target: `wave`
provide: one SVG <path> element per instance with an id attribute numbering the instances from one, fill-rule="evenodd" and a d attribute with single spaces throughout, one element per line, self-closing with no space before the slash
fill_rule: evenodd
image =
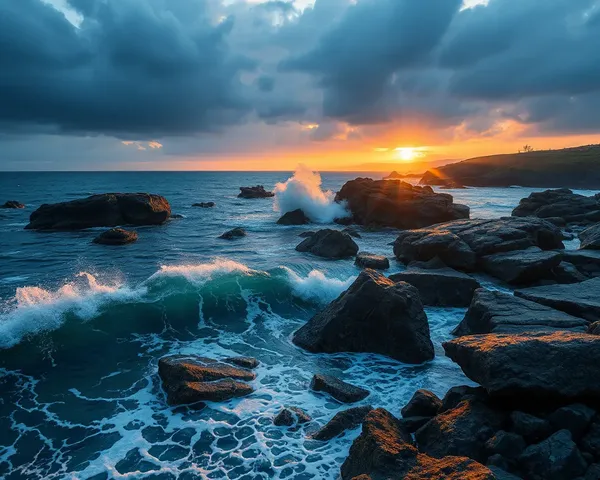
<path id="1" fill-rule="evenodd" d="M 321 187 L 322 183 L 321 176 L 304 165 L 299 165 L 293 176 L 286 181 L 275 186 L 275 197 L 274 208 L 283 214 L 300 208 L 313 223 L 331 223 L 337 218 L 342 218 L 349 215 L 344 204 L 334 202 L 335 193 L 328 191 L 323 191 Z"/>

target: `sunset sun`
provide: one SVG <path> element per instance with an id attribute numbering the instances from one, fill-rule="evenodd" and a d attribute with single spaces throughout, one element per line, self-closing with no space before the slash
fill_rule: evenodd
<path id="1" fill-rule="evenodd" d="M 401 148 L 396 148 L 395 155 L 396 158 L 400 160 L 408 162 L 414 160 L 418 155 L 415 149 L 413 148 L 407 147 L 403 147 Z"/>

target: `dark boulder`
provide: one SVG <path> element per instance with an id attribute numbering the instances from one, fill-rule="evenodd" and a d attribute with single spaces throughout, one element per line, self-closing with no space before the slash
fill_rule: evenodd
<path id="1" fill-rule="evenodd" d="M 477 289 L 475 293 L 466 315 L 453 332 L 453 334 L 458 336 L 489 333 L 521 333 L 529 331 L 542 331 L 565 330 L 584 332 L 587 327 L 587 322 L 582 319 L 534 302 L 520 298 L 508 293 L 483 289 Z"/>
<path id="2" fill-rule="evenodd" d="M 371 405 L 351 408 L 337 413 L 327 424 L 311 435 L 312 440 L 326 441 L 338 436 L 347 430 L 350 430 L 355 428 L 362 424 L 368 414 L 372 409 Z"/>
<path id="3" fill-rule="evenodd" d="M 413 395 L 410 401 L 401 410 L 402 417 L 412 417 L 416 416 L 431 417 L 437 415 L 442 405 L 442 401 L 431 391 L 423 389 L 418 389 Z"/>
<path id="4" fill-rule="evenodd" d="M 44 204 L 31 214 L 29 224 L 24 228 L 36 230 L 75 230 L 96 227 L 112 227 L 120 225 L 155 225 L 162 224 L 170 218 L 171 209 L 167 200 L 162 196 L 144 193 L 132 193 L 128 194 L 116 193 L 109 193 L 90 196 L 88 198 L 53 204 Z"/>
<path id="5" fill-rule="evenodd" d="M 551 274 L 550 279 L 555 281 L 560 284 L 568 284 L 579 283 L 584 281 L 590 278 L 585 274 L 580 271 L 574 264 L 568 262 L 562 261 L 559 265 L 553 269 Z"/>
<path id="6" fill-rule="evenodd" d="M 452 195 L 435 193 L 430 187 L 418 187 L 405 182 L 389 180 L 380 180 L 376 181 L 369 178 L 358 178 L 344 184 L 336 196 L 336 202 L 346 202 L 355 222 L 362 225 L 373 225 L 386 226 L 404 229 L 409 228 L 418 228 L 442 222 L 470 217 L 468 206 L 454 204 Z"/>
<path id="7" fill-rule="evenodd" d="M 302 225 L 310 223 L 310 220 L 301 209 L 297 209 L 286 213 L 278 219 L 277 224 L 282 225 Z"/>
<path id="8" fill-rule="evenodd" d="M 364 252 L 360 252 L 356 257 L 355 261 L 355 265 L 361 268 L 369 268 L 378 270 L 382 270 L 389 269 L 390 265 L 388 258 L 382 255 L 378 255 L 370 253 Z"/>
<path id="9" fill-rule="evenodd" d="M 360 234 L 356 228 L 352 227 L 347 227 L 343 229 L 342 232 L 346 233 L 355 238 L 362 238 L 361 234 Z"/>
<path id="10" fill-rule="evenodd" d="M 558 409 L 549 415 L 548 419 L 552 425 L 553 429 L 556 430 L 566 429 L 570 431 L 573 438 L 579 440 L 586 432 L 596 414 L 595 410 L 581 403 L 578 403 L 565 406 Z"/>
<path id="11" fill-rule="evenodd" d="M 402 429 L 409 433 L 414 433 L 431 420 L 432 417 L 428 416 L 427 417 L 419 416 L 412 416 L 410 417 L 403 418 L 399 420 Z"/>
<path id="12" fill-rule="evenodd" d="M 316 315 L 294 334 L 293 339 L 295 344 L 312 352 L 366 352 L 379 353 L 407 363 L 420 363 L 430 360 L 434 357 L 434 351 L 430 336 L 428 320 L 416 289 L 405 282 L 395 283 L 379 273 L 369 269 L 362 271 L 353 284 L 325 309 Z"/>
<path id="13" fill-rule="evenodd" d="M 574 193 L 570 190 L 564 188 L 531 193 L 529 197 L 521 199 L 519 205 L 513 210 L 512 215 L 518 217 L 524 217 L 533 216 L 541 218 L 561 218 L 566 223 L 587 223 L 600 221 L 600 198 L 596 196 L 588 197 Z"/>
<path id="14" fill-rule="evenodd" d="M 93 239 L 93 243 L 107 245 L 123 245 L 135 242 L 138 238 L 138 234 L 134 231 L 130 231 L 119 228 L 114 228 L 109 230 L 102 233 Z"/>
<path id="15" fill-rule="evenodd" d="M 503 334 L 471 335 L 462 337 L 443 344 L 446 354 L 460 366 L 465 374 L 472 380 L 482 385 L 490 394 L 525 398 L 529 401 L 536 399 L 544 401 L 556 398 L 600 397 L 600 385 L 597 381 L 600 375 L 600 337 L 583 333 L 553 331 L 555 332 L 538 332 L 509 335 Z"/>
<path id="16" fill-rule="evenodd" d="M 538 417 L 534 415 L 520 411 L 513 411 L 510 416 L 512 424 L 512 430 L 523 437 L 529 443 L 536 443 L 548 437 L 552 432 L 552 427 L 549 421 Z"/>
<path id="17" fill-rule="evenodd" d="M 246 232 L 243 228 L 239 227 L 237 227 L 233 229 L 226 232 L 219 236 L 220 239 L 231 240 L 244 237 L 248 234 Z"/>
<path id="18" fill-rule="evenodd" d="M 575 316 L 583 318 L 591 322 L 596 321 L 600 319 L 600 282 L 600 278 L 595 278 L 576 284 L 564 284 L 534 287 L 515 291 L 516 296 L 548 306 Z"/>
<path id="19" fill-rule="evenodd" d="M 589 430 L 583 438 L 581 442 L 581 447 L 584 452 L 591 454 L 596 461 L 600 461 L 600 423 L 596 422 L 592 423 Z"/>
<path id="20" fill-rule="evenodd" d="M 277 426 L 285 426 L 289 427 L 299 425 L 310 422 L 312 419 L 306 412 L 301 409 L 297 407 L 287 407 L 289 408 L 284 408 L 275 416 L 273 420 L 273 424 Z"/>
<path id="21" fill-rule="evenodd" d="M 206 208 L 212 208 L 215 206 L 215 202 L 201 202 L 197 203 L 195 203 L 191 206 L 193 207 Z"/>
<path id="22" fill-rule="evenodd" d="M 395 282 L 402 281 L 406 282 L 414 286 L 419 292 L 420 298 L 424 305 L 432 306 L 453 307 L 465 307 L 469 305 L 476 289 L 480 287 L 479 282 L 473 278 L 463 273 L 450 268 L 432 269 L 421 269 L 409 267 L 408 270 L 390 276 L 389 278 Z"/>
<path id="23" fill-rule="evenodd" d="M 253 388 L 246 382 L 255 379 L 255 374 L 249 370 L 237 367 L 208 358 L 192 355 L 173 355 L 159 359 L 158 371 L 164 389 L 167 395 L 167 400 L 170 405 L 192 404 L 204 401 L 225 401 L 232 398 L 244 396 L 253 392 Z"/>
<path id="24" fill-rule="evenodd" d="M 600 321 L 597 321 L 589 324 L 587 329 L 587 333 L 594 335 L 600 335 Z"/>
<path id="25" fill-rule="evenodd" d="M 600 222 L 579 233 L 580 245 L 580 249 L 585 249 L 600 250 Z"/>
<path id="26" fill-rule="evenodd" d="M 553 269 L 559 266 L 561 262 L 561 253 L 554 251 L 543 251 L 537 247 L 531 247 L 525 250 L 498 253 L 481 258 L 481 264 L 485 272 L 499 279 L 511 284 L 530 284 L 542 279 L 551 278 Z"/>
<path id="27" fill-rule="evenodd" d="M 596 250 L 585 249 L 583 250 L 565 250 L 563 253 L 563 263 L 567 262 L 575 266 L 575 267 L 580 273 L 589 278 L 600 276 L 600 251 Z"/>
<path id="28" fill-rule="evenodd" d="M 442 400 L 442 404 L 440 409 L 440 413 L 453 409 L 461 402 L 464 400 L 477 400 L 485 402 L 489 399 L 485 389 L 479 386 L 475 387 L 466 385 L 460 385 L 449 388 Z"/>
<path id="29" fill-rule="evenodd" d="M 261 198 L 267 198 L 274 197 L 274 192 L 266 191 L 262 185 L 256 185 L 258 186 L 246 187 L 240 187 L 240 194 L 238 194 L 238 198 L 252 199 Z"/>
<path id="30" fill-rule="evenodd" d="M 307 238 L 312 236 L 317 232 L 313 231 L 305 231 L 307 232 L 302 232 L 301 234 L 297 235 L 302 238 Z"/>
<path id="31" fill-rule="evenodd" d="M 354 386 L 335 377 L 330 375 L 319 374 L 315 374 L 311 380 L 310 389 L 314 391 L 327 393 L 337 400 L 343 403 L 352 403 L 360 401 L 369 396 L 370 392 L 363 388 Z"/>
<path id="32" fill-rule="evenodd" d="M 8 200 L 10 201 L 6 201 L 3 205 L 0 205 L 0 208 L 9 209 L 24 209 L 25 205 L 17 201 L 12 200 Z"/>
<path id="33" fill-rule="evenodd" d="M 223 362 L 233 364 L 243 368 L 249 369 L 253 369 L 259 366 L 259 362 L 256 358 L 252 357 L 240 356 L 235 357 L 229 357 L 224 359 Z"/>
<path id="34" fill-rule="evenodd" d="M 521 435 L 514 433 L 501 430 L 496 432 L 494 436 L 489 439 L 485 444 L 485 449 L 488 455 L 492 456 L 497 454 L 507 459 L 515 459 L 521 455 L 525 449 L 527 445 L 525 441 Z"/>
<path id="35" fill-rule="evenodd" d="M 574 443 L 568 430 L 561 430 L 542 442 L 528 447 L 520 458 L 520 463 L 521 467 L 527 474 L 527 478 L 533 480 L 556 480 L 573 479 L 585 473 L 587 469 L 587 465 L 575 443 Z"/>
<path id="36" fill-rule="evenodd" d="M 354 256 L 358 253 L 359 247 L 349 235 L 340 231 L 331 229 L 318 230 L 314 235 L 308 237 L 297 246 L 296 250 L 300 252 L 308 252 L 317 256 L 334 259 L 346 258 Z"/>

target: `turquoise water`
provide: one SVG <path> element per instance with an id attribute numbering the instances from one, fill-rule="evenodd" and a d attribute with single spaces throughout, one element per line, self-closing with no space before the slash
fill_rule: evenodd
<path id="1" fill-rule="evenodd" d="M 396 414 L 417 388 L 429 388 L 441 395 L 451 386 L 467 382 L 460 370 L 443 356 L 441 343 L 465 313 L 462 309 L 427 309 L 437 358 L 424 366 L 408 366 L 378 355 L 356 354 L 318 355 L 305 353 L 290 342 L 290 334 L 347 287 L 359 273 L 352 260 L 327 261 L 294 251 L 300 232 L 316 227 L 279 227 L 273 199 L 238 200 L 238 186 L 262 184 L 269 189 L 291 177 L 286 172 L 194 173 L 0 173 L 0 203 L 14 199 L 26 204 L 26 210 L 0 210 L 0 478 L 128 478 L 335 479 L 358 429 L 324 444 L 306 439 L 306 430 L 291 431 L 272 426 L 272 418 L 283 405 L 301 406 L 320 424 L 344 407 L 326 397 L 307 391 L 313 373 L 332 373 L 373 392 L 363 403 L 384 407 Z M 98 231 L 40 233 L 24 230 L 29 215 L 38 205 L 83 197 L 93 193 L 145 191 L 164 195 L 180 217 L 160 226 L 138 228 L 139 242 L 119 248 L 91 244 Z M 229 402 L 209 405 L 200 411 L 168 407 L 156 375 L 158 358 L 171 353 L 196 353 L 206 356 L 252 355 L 260 360 L 253 395 Z M 450 190 L 459 202 L 472 206 L 472 218 L 506 216 L 530 188 Z M 362 250 L 392 256 L 393 229 L 375 232 L 362 230 L 362 238 L 356 240 Z M 323 174 L 323 189 L 335 191 L 357 174 Z M 238 226 L 245 227 L 249 236 L 231 243 L 217 238 L 222 232 Z M 214 209 L 192 208 L 192 202 L 215 201 Z M 393 260 L 391 272 L 404 268 Z"/>

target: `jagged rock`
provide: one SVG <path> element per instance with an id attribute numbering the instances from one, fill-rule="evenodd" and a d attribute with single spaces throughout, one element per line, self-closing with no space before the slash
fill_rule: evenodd
<path id="1" fill-rule="evenodd" d="M 534 287 L 515 291 L 516 296 L 548 306 L 575 316 L 583 318 L 591 322 L 596 321 L 600 319 L 600 297 L 598 293 L 600 290 L 600 278 L 595 278 L 576 284 L 564 284 Z"/>
<path id="2" fill-rule="evenodd" d="M 553 412 L 548 418 L 552 426 L 555 430 L 568 429 L 571 433 L 573 438 L 577 440 L 581 438 L 588 429 L 596 413 L 595 410 L 583 404 L 579 403 L 562 407 Z"/>
<path id="3" fill-rule="evenodd" d="M 521 455 L 525 449 L 527 445 L 525 441 L 521 435 L 514 433 L 500 430 L 485 443 L 485 450 L 490 456 L 497 454 L 508 459 L 515 459 Z"/>
<path id="4" fill-rule="evenodd" d="M 169 218 L 172 219 L 181 219 L 186 218 L 181 214 L 171 214 Z"/>
<path id="5" fill-rule="evenodd" d="M 246 381 L 254 380 L 255 374 L 249 370 L 237 367 L 208 358 L 192 355 L 172 355 L 159 359 L 158 370 L 164 390 L 167 394 L 167 400 L 170 405 L 176 405 L 191 404 L 203 401 L 224 401 L 233 398 L 247 395 L 253 392 L 253 388 Z"/>
<path id="6" fill-rule="evenodd" d="M 384 256 L 365 252 L 360 252 L 356 257 L 355 261 L 355 265 L 364 268 L 378 269 L 381 270 L 389 269 L 390 265 L 388 258 Z"/>
<path id="7" fill-rule="evenodd" d="M 315 391 L 328 393 L 337 400 L 343 403 L 353 403 L 362 400 L 367 397 L 370 393 L 369 391 L 363 388 L 354 386 L 335 377 L 330 375 L 319 374 L 315 374 L 312 379 L 310 386 L 311 390 Z"/>
<path id="8" fill-rule="evenodd" d="M 555 280 L 558 284 L 567 284 L 580 283 L 590 278 L 578 270 L 576 266 L 568 262 L 562 261 L 559 265 L 552 270 L 551 278 Z"/>
<path id="9" fill-rule="evenodd" d="M 286 213 L 278 219 L 277 224 L 284 225 L 302 225 L 310 223 L 310 220 L 301 209 L 297 209 Z"/>
<path id="10" fill-rule="evenodd" d="M 296 250 L 300 252 L 308 252 L 320 257 L 336 259 L 354 256 L 358 253 L 359 248 L 349 235 L 338 230 L 326 229 L 317 231 L 314 235 L 307 238 L 296 247 Z"/>
<path id="11" fill-rule="evenodd" d="M 576 445 L 572 440 L 569 430 L 560 430 L 544 441 L 528 447 L 520 458 L 520 463 L 523 470 L 528 474 L 527 478 L 534 480 L 561 480 L 574 478 L 584 474 L 587 468 L 587 465 Z"/>
<path id="12" fill-rule="evenodd" d="M 238 194 L 238 198 L 254 199 L 259 198 L 265 198 L 274 197 L 274 192 L 266 191 L 262 185 L 256 185 L 258 186 L 246 187 L 240 187 L 240 194 Z"/>
<path id="13" fill-rule="evenodd" d="M 597 321 L 590 324 L 589 325 L 587 329 L 587 333 L 594 335 L 600 335 L 600 321 Z"/>
<path id="14" fill-rule="evenodd" d="M 306 423 L 310 422 L 312 419 L 306 412 L 301 409 L 297 407 L 287 407 L 289 408 L 284 408 L 275 416 L 273 420 L 273 424 L 277 426 L 285 426 L 289 427 Z"/>
<path id="15" fill-rule="evenodd" d="M 24 228 L 36 230 L 75 230 L 96 227 L 112 227 L 120 225 L 153 225 L 162 224 L 170 218 L 171 209 L 167 200 L 162 196 L 144 193 L 132 193 L 128 194 L 116 193 L 106 193 L 92 196 L 82 199 L 53 204 L 44 204 L 31 214 L 29 224 Z"/>
<path id="16" fill-rule="evenodd" d="M 449 389 L 442 400 L 442 405 L 440 409 L 440 414 L 448 410 L 454 409 L 461 401 L 470 399 L 484 401 L 484 402 L 488 399 L 488 395 L 482 387 L 474 387 L 466 385 L 461 385 L 452 387 Z"/>
<path id="17" fill-rule="evenodd" d="M 586 277 L 593 277 L 600 276 L 600 251 L 587 249 L 585 250 L 565 250 L 563 253 L 563 263 L 567 262 L 575 266 L 576 269 Z"/>
<path id="18" fill-rule="evenodd" d="M 476 289 L 480 287 L 479 282 L 473 278 L 463 273 L 450 268 L 430 269 L 421 269 L 411 267 L 407 270 L 390 276 L 389 278 L 395 282 L 402 281 L 406 282 L 414 286 L 419 292 L 420 298 L 424 305 L 432 306 L 455 307 L 465 307 L 469 305 Z"/>
<path id="19" fill-rule="evenodd" d="M 102 233 L 93 239 L 93 243 L 107 245 L 123 245 L 135 242 L 138 238 L 138 234 L 134 231 L 130 231 L 119 228 L 114 228 L 109 230 Z"/>
<path id="20" fill-rule="evenodd" d="M 349 209 L 352 213 L 354 222 L 363 225 L 374 225 L 387 226 L 404 229 L 409 228 L 418 228 L 442 222 L 469 217 L 469 208 L 464 205 L 453 204 L 452 195 L 435 193 L 430 187 L 418 187 L 405 182 L 389 180 L 380 180 L 376 181 L 369 178 L 358 178 L 344 184 L 336 196 L 336 202 L 346 202 Z"/>
<path id="21" fill-rule="evenodd" d="M 351 227 L 347 227 L 343 229 L 342 232 L 346 233 L 355 238 L 362 238 L 361 234 L 356 230 L 356 228 Z"/>
<path id="22" fill-rule="evenodd" d="M 587 249 L 600 250 L 600 222 L 579 233 L 580 245 L 580 249 Z"/>
<path id="23" fill-rule="evenodd" d="M 246 232 L 243 228 L 239 227 L 237 227 L 233 229 L 226 232 L 219 236 L 220 239 L 231 240 L 235 240 L 233 239 L 244 237 L 248 234 Z"/>
<path id="24" fill-rule="evenodd" d="M 581 442 L 581 446 L 583 451 L 591 454 L 596 461 L 600 460 L 600 423 L 596 422 L 592 423 L 587 434 L 583 438 Z"/>
<path id="25" fill-rule="evenodd" d="M 198 202 L 200 203 L 195 203 L 191 206 L 193 207 L 208 208 L 212 208 L 215 206 L 215 202 Z"/>
<path id="26" fill-rule="evenodd" d="M 417 291 L 413 286 L 403 282 L 395 283 L 375 271 L 367 269 L 362 272 L 351 286 L 326 308 L 311 319 L 293 335 L 293 340 L 295 344 L 312 352 L 369 352 L 383 354 L 407 363 L 420 363 L 432 359 L 434 355 L 433 345 L 430 338 L 429 324 Z"/>
<path id="27" fill-rule="evenodd" d="M 561 253 L 553 251 L 543 251 L 537 247 L 531 247 L 527 249 L 508 252 L 504 252 L 482 257 L 481 262 L 484 271 L 489 274 L 508 283 L 515 284 L 530 284 L 535 282 L 552 276 L 552 270 L 557 267 L 561 262 Z"/>
<path id="28" fill-rule="evenodd" d="M 534 415 L 519 411 L 515 411 L 511 413 L 512 430 L 526 439 L 528 443 L 533 443 L 538 442 L 548 437 L 552 432 L 550 422 Z"/>
<path id="29" fill-rule="evenodd" d="M 223 362 L 230 363 L 246 369 L 253 369 L 259 366 L 259 362 L 256 358 L 243 356 L 239 356 L 237 357 L 229 357 L 224 359 Z"/>
<path id="30" fill-rule="evenodd" d="M 6 201 L 3 205 L 0 205 L 0 208 L 9 209 L 24 209 L 25 205 L 17 201 L 13 200 L 8 200 L 10 201 Z"/>
<path id="31" fill-rule="evenodd" d="M 409 433 L 414 433 L 431 420 L 432 417 L 428 416 L 427 417 L 419 416 L 411 416 L 413 417 L 408 417 L 400 419 L 399 422 L 400 425 L 403 430 Z"/>
<path id="32" fill-rule="evenodd" d="M 330 421 L 311 436 L 312 439 L 322 441 L 326 441 L 338 436 L 347 430 L 353 429 L 361 425 L 368 413 L 372 410 L 372 406 L 361 406 L 352 408 L 336 413 Z"/>
<path id="33" fill-rule="evenodd" d="M 516 397 L 521 396 L 529 401 L 539 399 L 543 401 L 554 398 L 600 397 L 600 385 L 597 381 L 600 375 L 600 338 L 586 333 L 564 332 L 535 332 L 510 335 L 500 334 L 474 335 L 461 337 L 443 344 L 447 356 L 456 362 L 470 379 L 482 385 L 490 394 Z"/>
<path id="34" fill-rule="evenodd" d="M 402 417 L 412 417 L 416 416 L 431 417 L 437 415 L 442 405 L 442 401 L 431 391 L 423 389 L 418 389 L 413 395 L 410 401 L 401 410 Z"/>
<path id="35" fill-rule="evenodd" d="M 513 210 L 512 215 L 520 217 L 535 216 L 541 218 L 559 217 L 563 219 L 565 223 L 587 223 L 596 221 L 600 221 L 600 200 L 597 196 L 592 197 L 588 197 L 574 193 L 570 190 L 564 188 L 531 193 L 529 197 L 521 199 L 519 205 Z"/>
<path id="36" fill-rule="evenodd" d="M 588 323 L 582 319 L 534 302 L 519 298 L 507 293 L 482 289 L 477 289 L 465 317 L 452 333 L 458 336 L 489 333 L 520 333 L 530 331 L 541 331 L 568 330 L 576 332 L 585 332 Z"/>

